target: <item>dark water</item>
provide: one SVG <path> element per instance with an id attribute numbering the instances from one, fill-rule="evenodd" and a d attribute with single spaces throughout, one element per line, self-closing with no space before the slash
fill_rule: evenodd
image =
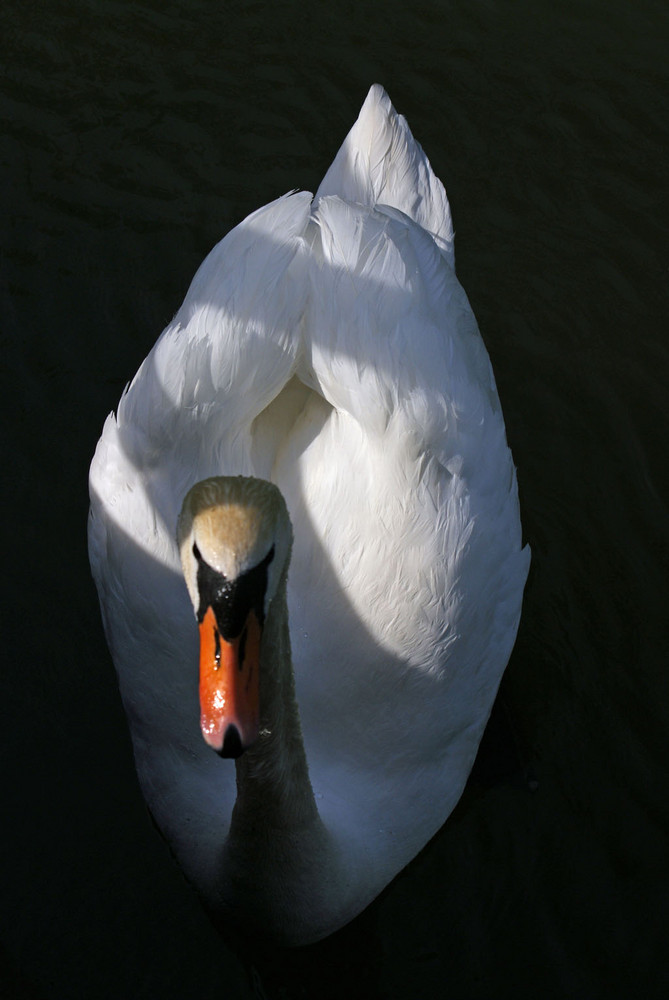
<path id="1" fill-rule="evenodd" d="M 125 723 L 102 634 L 85 552 L 86 470 L 105 416 L 183 296 L 194 269 L 214 242 L 251 210 L 295 186 L 314 190 L 374 80 L 384 83 L 447 186 L 455 218 L 457 265 L 493 360 L 519 476 L 524 531 L 534 551 L 520 634 L 475 772 L 454 815 L 426 850 L 358 920 L 324 944 L 294 954 L 249 954 L 269 993 L 284 997 L 615 998 L 666 996 L 669 989 L 666 931 L 669 921 L 667 498 L 669 15 L 661 0 L 549 2 L 273 3 L 46 1 L 3 4 L 0 20 L 2 209 L 1 242 L 4 570 L 3 740 L 2 905 L 5 996 L 55 998 L 245 998 L 253 995 L 240 945 L 219 942 L 151 824 L 136 785 Z"/>

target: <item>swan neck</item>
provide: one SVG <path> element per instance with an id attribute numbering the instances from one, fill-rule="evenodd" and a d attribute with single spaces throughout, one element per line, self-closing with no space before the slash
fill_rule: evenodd
<path id="1" fill-rule="evenodd" d="M 296 698 L 290 645 L 285 572 L 278 590 L 269 607 L 262 636 L 260 659 L 260 738 L 236 762 L 237 798 L 232 817 L 231 836 L 245 828 L 298 829 L 319 822 L 318 811 L 310 781 Z"/>

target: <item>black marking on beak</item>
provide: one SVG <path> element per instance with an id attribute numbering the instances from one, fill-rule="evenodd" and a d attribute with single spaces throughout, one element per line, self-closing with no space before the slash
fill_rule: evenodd
<path id="1" fill-rule="evenodd" d="M 232 723 L 228 725 L 221 750 L 219 751 L 219 755 L 224 758 L 231 758 L 235 759 L 240 757 L 244 750 L 239 732 L 236 726 Z"/>
<path id="2" fill-rule="evenodd" d="M 274 546 L 272 546 L 266 556 L 254 567 L 233 580 L 228 580 L 225 575 L 215 570 L 205 561 L 200 552 L 198 547 L 194 542 L 193 553 L 197 561 L 197 583 L 200 602 L 196 617 L 201 624 L 209 605 L 213 608 L 217 623 L 223 638 L 230 641 L 240 635 L 250 611 L 254 611 L 261 627 L 264 623 L 264 602 L 267 586 L 268 568 L 274 557 Z"/>

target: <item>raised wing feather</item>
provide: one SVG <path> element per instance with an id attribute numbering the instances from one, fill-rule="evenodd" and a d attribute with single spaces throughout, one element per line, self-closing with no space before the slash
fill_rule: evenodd
<path id="1" fill-rule="evenodd" d="M 414 138 L 404 117 L 397 114 L 385 90 L 379 85 L 372 85 L 358 118 L 345 140 L 316 193 L 316 200 L 335 194 L 344 200 L 369 206 L 386 205 L 400 210 L 431 234 L 450 265 L 454 267 L 453 230 L 449 202 L 443 185 L 434 173 L 421 146 Z"/>

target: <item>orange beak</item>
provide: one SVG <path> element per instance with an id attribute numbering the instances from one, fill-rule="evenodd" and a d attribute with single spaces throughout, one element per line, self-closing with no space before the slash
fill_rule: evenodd
<path id="1" fill-rule="evenodd" d="M 209 606 L 200 625 L 200 684 L 201 728 L 205 741 L 223 757 L 237 757 L 257 740 L 259 732 L 259 660 L 261 627 L 254 611 L 250 611 L 240 635 L 231 641 L 224 639 L 219 630 L 214 610 Z"/>

